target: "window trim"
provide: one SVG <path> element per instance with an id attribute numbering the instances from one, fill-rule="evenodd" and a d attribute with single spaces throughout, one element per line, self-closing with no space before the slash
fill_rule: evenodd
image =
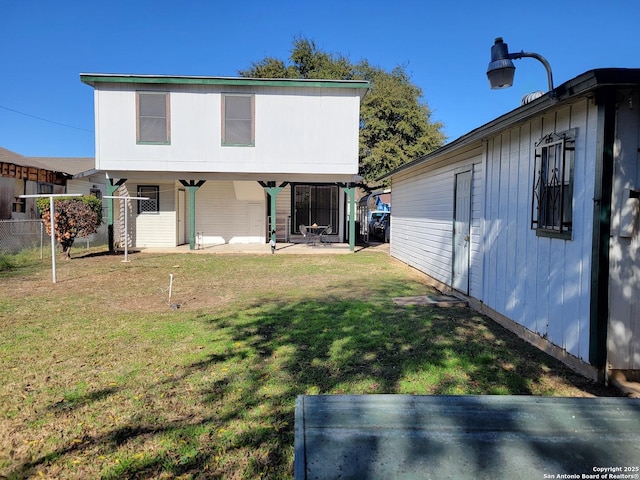
<path id="1" fill-rule="evenodd" d="M 161 91 L 136 91 L 136 144 L 141 145 L 171 145 L 170 113 L 170 93 Z M 141 118 L 163 118 L 161 117 L 155 117 L 147 116 L 141 117 L 140 110 L 140 95 L 165 95 L 165 141 L 157 141 L 141 140 Z"/>
<path id="2" fill-rule="evenodd" d="M 573 228 L 573 207 L 576 128 L 558 133 L 553 132 L 544 136 L 535 144 L 534 153 L 534 174 L 532 190 L 531 215 L 531 229 L 536 231 L 537 236 L 571 240 Z M 548 161 L 553 150 L 553 166 L 550 180 L 543 180 L 549 176 L 549 166 Z M 551 215 L 552 220 L 542 218 Z M 549 209 L 550 203 L 556 207 Z M 552 211 L 559 208 L 558 214 Z"/>
<path id="3" fill-rule="evenodd" d="M 221 93 L 221 146 L 242 147 L 255 147 L 255 94 L 239 93 Z M 248 97 L 251 99 L 250 138 L 250 143 L 232 143 L 226 141 L 226 99 L 229 97 Z"/>
<path id="4" fill-rule="evenodd" d="M 160 210 L 159 185 L 150 185 L 142 184 L 137 186 L 137 197 L 150 197 L 149 195 L 142 192 L 142 189 L 153 189 L 155 193 L 155 199 L 151 198 L 148 200 L 137 200 L 137 214 L 159 214 Z M 145 208 L 151 201 L 155 201 L 155 207 L 153 210 L 149 209 L 143 209 L 143 205 Z"/>

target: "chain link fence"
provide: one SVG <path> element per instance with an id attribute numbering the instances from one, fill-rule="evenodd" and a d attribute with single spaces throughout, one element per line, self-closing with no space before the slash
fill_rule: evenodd
<path id="1" fill-rule="evenodd" d="M 51 240 L 41 220 L 0 220 L 0 253 L 17 253 L 22 250 L 27 249 L 39 248 L 41 251 L 45 245 L 49 245 Z M 107 226 L 104 223 L 99 227 L 97 232 L 85 238 L 76 238 L 74 244 L 74 248 L 88 248 L 108 244 Z"/>

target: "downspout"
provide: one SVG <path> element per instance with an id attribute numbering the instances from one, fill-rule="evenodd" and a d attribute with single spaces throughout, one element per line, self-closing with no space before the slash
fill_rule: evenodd
<path id="1" fill-rule="evenodd" d="M 595 173 L 592 247 L 590 326 L 589 339 L 589 363 L 596 367 L 599 381 L 606 381 L 607 359 L 607 334 L 609 318 L 609 275 L 610 265 L 609 258 L 611 227 L 611 201 L 614 166 L 614 147 L 616 127 L 616 110 L 615 89 L 604 89 L 596 93 L 596 102 L 598 110 Z"/>

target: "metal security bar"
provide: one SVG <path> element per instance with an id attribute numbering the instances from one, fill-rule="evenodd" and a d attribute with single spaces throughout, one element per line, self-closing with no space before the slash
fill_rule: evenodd
<path id="1" fill-rule="evenodd" d="M 564 238 L 570 238 L 572 226 L 573 175 L 575 143 L 575 129 L 558 134 L 552 133 L 542 138 L 535 146 L 534 171 L 534 179 L 532 201 L 531 228 L 536 230 L 539 234 L 543 232 L 560 235 Z"/>

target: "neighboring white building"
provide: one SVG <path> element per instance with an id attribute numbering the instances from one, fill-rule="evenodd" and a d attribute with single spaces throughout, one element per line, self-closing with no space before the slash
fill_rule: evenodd
<path id="1" fill-rule="evenodd" d="M 295 241 L 302 238 L 298 227 L 302 224 L 332 225 L 334 242 L 346 241 L 354 216 L 349 213 L 353 204 L 354 184 L 358 170 L 359 106 L 369 86 L 365 81 L 268 79 L 100 74 L 81 74 L 81 80 L 95 88 L 96 170 L 106 173 L 109 194 L 149 197 L 147 201 L 131 202 L 129 245 L 171 247 L 187 243 L 193 248 L 196 235 L 206 244 L 235 243 L 266 243 L 270 238 Z"/>
<path id="2" fill-rule="evenodd" d="M 639 225 L 640 199 L 640 69 L 600 69 L 584 73 L 530 103 L 516 109 L 389 174 L 392 184 L 393 218 L 391 236 L 391 255 L 429 275 L 440 288 L 465 294 L 475 308 L 491 316 L 526 339 L 591 377 L 601 379 L 615 371 L 633 376 L 640 374 L 640 244 Z"/>

